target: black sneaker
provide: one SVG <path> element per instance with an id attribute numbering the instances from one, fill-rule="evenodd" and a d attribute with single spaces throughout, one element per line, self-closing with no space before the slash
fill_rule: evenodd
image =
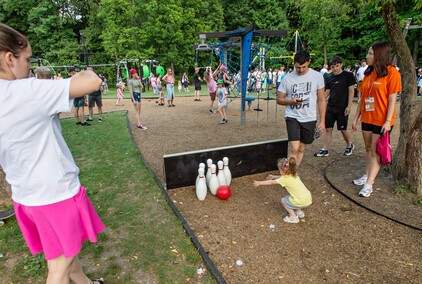
<path id="1" fill-rule="evenodd" d="M 83 126 L 91 126 L 91 124 L 86 121 L 81 124 Z"/>
<path id="2" fill-rule="evenodd" d="M 213 110 L 211 109 L 208 111 L 211 113 L 213 113 Z"/>
<path id="3" fill-rule="evenodd" d="M 94 120 L 92 118 L 88 118 L 87 120 L 86 118 L 86 121 L 91 122 Z"/>
<path id="4" fill-rule="evenodd" d="M 76 122 L 76 125 L 82 125 L 82 123 L 80 122 Z"/>
<path id="5" fill-rule="evenodd" d="M 329 156 L 329 154 L 328 150 L 326 150 L 322 148 L 318 151 L 318 152 L 313 155 L 316 157 L 324 157 Z"/>
<path id="6" fill-rule="evenodd" d="M 351 155 L 355 147 L 354 144 L 351 143 L 351 146 L 346 146 L 345 148 L 344 155 L 349 156 Z"/>

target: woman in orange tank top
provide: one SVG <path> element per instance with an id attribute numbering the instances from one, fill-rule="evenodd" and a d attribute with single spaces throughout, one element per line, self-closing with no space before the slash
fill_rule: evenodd
<path id="1" fill-rule="evenodd" d="M 360 118 L 362 124 L 361 128 L 365 146 L 365 174 L 360 178 L 352 181 L 356 185 L 363 185 L 363 187 L 359 192 L 359 196 L 368 197 L 371 195 L 374 181 L 380 169 L 380 162 L 379 157 L 376 151 L 376 142 L 380 135 L 386 131 L 390 132 L 395 123 L 396 109 L 396 100 L 397 94 L 402 90 L 400 75 L 396 68 L 390 64 L 390 48 L 387 42 L 377 42 L 371 46 L 367 55 L 368 69 L 364 72 L 365 76 L 360 89 L 362 96 L 356 111 L 356 114 L 351 128 L 355 131 L 358 119 Z"/>

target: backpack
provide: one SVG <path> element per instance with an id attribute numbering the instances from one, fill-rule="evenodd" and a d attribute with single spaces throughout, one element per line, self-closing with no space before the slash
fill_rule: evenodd
<path id="1" fill-rule="evenodd" d="M 376 142 L 376 151 L 380 158 L 380 161 L 381 165 L 385 166 L 389 165 L 392 161 L 392 152 L 390 143 L 390 139 L 389 132 L 387 131 L 380 136 Z"/>

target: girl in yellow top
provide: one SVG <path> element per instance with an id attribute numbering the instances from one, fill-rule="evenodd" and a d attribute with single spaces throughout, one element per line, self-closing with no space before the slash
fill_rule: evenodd
<path id="1" fill-rule="evenodd" d="M 295 158 L 293 157 L 286 159 L 280 159 L 277 161 L 277 165 L 280 172 L 280 176 L 270 175 L 267 176 L 267 180 L 263 181 L 254 181 L 254 186 L 257 187 L 263 185 L 274 185 L 278 184 L 286 188 L 289 194 L 281 199 L 281 203 L 290 216 L 284 216 L 283 221 L 289 223 L 299 223 L 299 218 L 304 218 L 305 214 L 301 209 L 305 208 L 312 204 L 312 197 L 310 192 L 297 175 L 297 164 Z"/>

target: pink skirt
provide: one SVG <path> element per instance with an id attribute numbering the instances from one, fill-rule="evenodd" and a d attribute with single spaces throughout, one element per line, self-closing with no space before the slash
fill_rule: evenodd
<path id="1" fill-rule="evenodd" d="M 97 242 L 97 235 L 105 229 L 105 227 L 86 194 L 86 189 L 81 186 L 79 192 L 73 197 L 66 200 L 51 204 L 42 206 L 27 206 L 14 202 L 14 207 L 17 220 L 23 235 L 32 254 L 37 254 L 44 251 L 45 260 L 51 260 L 63 255 L 67 258 L 71 258 L 77 255 L 80 251 L 85 240 L 88 239 L 92 242 Z"/>

